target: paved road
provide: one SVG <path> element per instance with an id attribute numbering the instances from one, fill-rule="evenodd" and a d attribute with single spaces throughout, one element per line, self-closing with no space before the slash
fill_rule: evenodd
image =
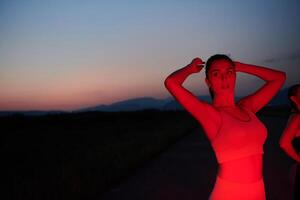
<path id="1" fill-rule="evenodd" d="M 131 176 L 126 180 L 103 195 L 103 200 L 123 200 L 127 199 L 134 200 L 184 200 L 207 199 L 213 187 L 217 170 L 217 163 L 215 157 L 211 148 L 201 129 L 199 128 L 185 137 L 166 151 L 156 158 L 148 162 Z M 289 176 L 290 169 L 293 162 L 278 148 L 278 140 L 287 120 L 280 118 L 263 117 L 262 119 L 266 125 L 269 131 L 268 139 L 265 145 L 264 166 L 264 176 L 266 188 L 267 199 L 276 200 L 288 200 L 292 198 L 291 193 L 291 180 Z"/>

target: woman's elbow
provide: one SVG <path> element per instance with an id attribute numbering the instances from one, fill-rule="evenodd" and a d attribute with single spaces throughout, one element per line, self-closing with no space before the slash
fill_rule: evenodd
<path id="1" fill-rule="evenodd" d="M 283 84 L 286 80 L 286 73 L 282 71 L 279 71 L 278 74 L 277 80 L 281 82 Z"/>
<path id="2" fill-rule="evenodd" d="M 170 83 L 170 78 L 168 77 L 164 80 L 164 84 L 167 89 Z"/>
<path id="3" fill-rule="evenodd" d="M 164 84 L 167 89 L 170 89 L 168 88 L 172 87 L 173 82 L 174 82 L 170 76 L 169 76 L 165 79 Z"/>
<path id="4" fill-rule="evenodd" d="M 280 74 L 282 81 L 283 79 L 283 83 L 286 79 L 286 72 L 281 71 L 281 76 Z"/>

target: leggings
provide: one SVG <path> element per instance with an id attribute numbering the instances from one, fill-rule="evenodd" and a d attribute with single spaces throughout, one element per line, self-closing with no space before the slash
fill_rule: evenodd
<path id="1" fill-rule="evenodd" d="M 297 167 L 296 176 L 295 176 L 294 191 L 294 198 L 295 200 L 299 200 L 300 198 L 300 164 L 298 164 Z"/>
<path id="2" fill-rule="evenodd" d="M 217 179 L 212 192 L 210 196 L 209 200 L 264 200 L 266 199 L 265 195 L 265 191 L 263 179 L 261 179 L 257 181 L 249 183 L 242 183 L 230 181 L 217 176 Z"/>

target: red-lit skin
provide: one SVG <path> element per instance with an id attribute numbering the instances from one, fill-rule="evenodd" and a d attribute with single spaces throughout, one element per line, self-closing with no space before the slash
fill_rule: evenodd
<path id="1" fill-rule="evenodd" d="M 290 118 L 290 119 L 282 135 L 279 142 L 280 146 L 286 153 L 286 154 L 299 163 L 300 161 L 300 157 L 299 153 L 295 150 L 292 144 L 292 140 L 296 137 L 300 137 L 300 133 L 299 135 L 295 135 L 300 131 L 300 116 L 299 112 L 296 113 L 291 115 Z M 295 95 L 290 97 L 291 101 L 293 101 L 294 102 L 296 106 L 298 111 L 300 110 L 300 87 L 298 87 Z"/>
<path id="2" fill-rule="evenodd" d="M 202 126 L 208 138 L 211 142 L 216 135 L 221 123 L 221 117 L 217 109 L 223 109 L 230 114 L 242 119 L 245 119 L 249 116 L 239 106 L 243 106 L 255 113 L 268 103 L 278 91 L 285 81 L 285 73 L 280 71 L 274 70 L 267 68 L 238 62 L 234 62 L 234 66 L 230 61 L 223 59 L 214 61 L 211 66 L 208 72 L 208 76 L 205 81 L 208 86 L 214 93 L 214 98 L 212 104 L 200 100 L 184 87 L 182 85 L 186 78 L 191 74 L 200 72 L 203 67 L 204 62 L 199 58 L 195 58 L 190 64 L 185 67 L 174 72 L 165 79 L 165 86 L 175 98 Z M 225 179 L 242 183 L 248 183 L 262 179 L 262 154 L 258 155 L 254 155 L 240 159 L 225 162 L 220 164 L 219 169 L 218 176 Z M 242 72 L 257 76 L 267 82 L 254 93 L 241 99 L 237 104 L 234 99 L 234 91 L 236 79 L 236 72 Z"/>

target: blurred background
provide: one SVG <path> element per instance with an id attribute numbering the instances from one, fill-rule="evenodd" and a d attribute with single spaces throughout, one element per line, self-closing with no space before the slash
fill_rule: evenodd
<path id="1" fill-rule="evenodd" d="M 267 0 L 263 1 L 213 0 L 189 0 L 185 1 L 173 0 L 160 1 L 156 0 L 145 1 L 131 0 L 56 0 L 50 1 L 28 0 L 0 0 L 0 110 L 63 110 L 67 111 L 105 104 L 109 104 L 130 99 L 147 97 L 165 99 L 170 97 L 163 84 L 165 77 L 174 71 L 186 65 L 196 56 L 205 60 L 213 54 L 220 53 L 230 55 L 232 59 L 247 63 L 266 66 L 287 72 L 287 78 L 284 88 L 299 81 L 300 41 L 300 20 L 299 15 L 300 3 L 296 0 Z M 263 83 L 258 79 L 241 73 L 237 87 L 237 95 L 242 96 L 254 91 Z M 208 95 L 203 72 L 191 76 L 184 84 L 197 95 Z"/>

